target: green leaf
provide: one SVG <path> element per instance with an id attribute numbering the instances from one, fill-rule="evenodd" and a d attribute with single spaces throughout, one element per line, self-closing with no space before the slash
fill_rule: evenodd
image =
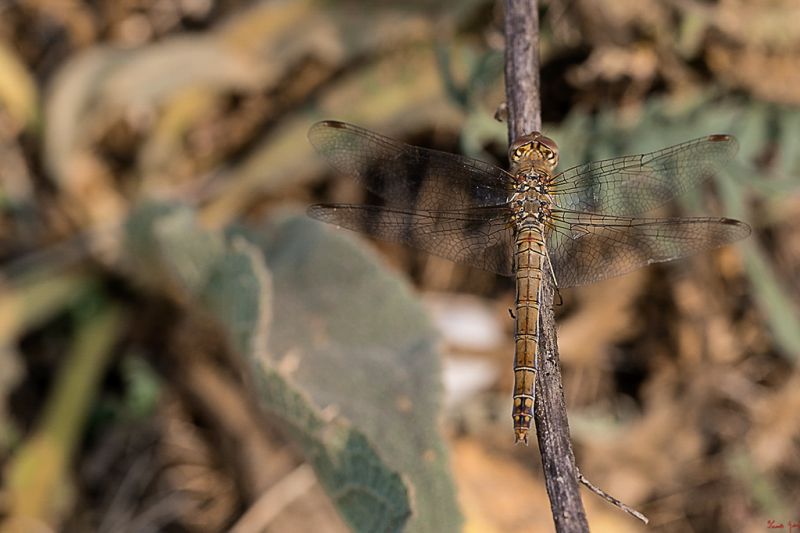
<path id="1" fill-rule="evenodd" d="M 196 295 L 206 284 L 217 261 L 224 255 L 226 245 L 223 237 L 204 230 L 198 226 L 192 209 L 184 206 L 156 203 L 150 203 L 142 206 L 136 210 L 127 223 L 127 248 L 132 266 L 137 276 L 141 280 L 171 291 L 177 290 Z"/>
<path id="2" fill-rule="evenodd" d="M 273 280 L 275 314 L 268 345 L 270 358 L 295 368 L 292 378 L 324 411 L 340 413 L 373 442 L 388 465 L 402 473 L 412 485 L 414 516 L 407 530 L 437 532 L 458 531 L 461 521 L 448 468 L 446 453 L 438 429 L 441 395 L 440 359 L 434 348 L 435 335 L 422 307 L 406 284 L 391 274 L 348 235 L 301 216 L 291 216 L 267 226 L 261 240 Z"/>
<path id="3" fill-rule="evenodd" d="M 302 390 L 302 385 L 294 382 L 293 377 L 278 371 L 277 361 L 266 357 L 266 336 L 270 321 L 272 293 L 270 279 L 260 251 L 241 236 L 235 236 L 229 250 L 218 263 L 203 294 L 203 299 L 224 326 L 236 352 L 244 356 L 245 362 L 253 371 L 261 403 L 269 412 L 278 417 L 312 464 L 321 482 L 349 524 L 357 531 L 400 531 L 411 513 L 406 486 L 399 475 L 387 466 L 361 432 L 339 417 L 326 417 Z"/>
<path id="4" fill-rule="evenodd" d="M 136 267 L 131 271 L 152 288 L 166 289 L 191 312 L 209 313 L 218 320 L 234 352 L 250 370 L 256 384 L 260 404 L 300 447 L 345 520 L 357 531 L 401 531 L 411 513 L 408 490 L 400 472 L 389 463 L 386 456 L 357 424 L 343 416 L 333 415 L 314 400 L 309 392 L 316 384 L 297 380 L 277 359 L 268 356 L 267 336 L 290 321 L 292 331 L 299 331 L 304 338 L 301 315 L 288 316 L 279 299 L 274 298 L 271 275 L 266 268 L 261 250 L 239 233 L 228 237 L 200 228 L 191 210 L 185 207 L 152 203 L 139 209 L 127 225 L 128 248 L 135 256 Z M 275 325 L 270 322 L 273 307 L 281 318 Z"/>

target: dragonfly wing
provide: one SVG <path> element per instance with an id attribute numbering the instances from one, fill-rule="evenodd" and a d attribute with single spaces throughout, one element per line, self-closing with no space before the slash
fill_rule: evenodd
<path id="1" fill-rule="evenodd" d="M 554 177 L 552 186 L 555 202 L 561 209 L 595 213 L 628 216 L 648 212 L 683 194 L 708 179 L 725 162 L 733 158 L 739 147 L 734 137 L 727 135 L 712 135 L 649 153 L 591 162 L 568 169 Z"/>
<path id="2" fill-rule="evenodd" d="M 680 258 L 737 241 L 748 236 L 751 230 L 748 225 L 736 220 L 725 218 L 636 218 L 561 211 L 552 213 L 552 226 L 547 238 L 547 246 L 558 286 L 562 288 L 590 283 L 626 273 L 646 265 Z"/>
<path id="3" fill-rule="evenodd" d="M 513 240 L 513 229 L 509 222 L 509 210 L 504 207 L 485 208 L 464 210 L 426 211 L 413 212 L 390 208 L 366 205 L 320 204 L 309 207 L 308 214 L 319 220 L 370 235 L 380 239 L 404 244 L 453 261 L 508 276 L 512 275 Z"/>
<path id="4" fill-rule="evenodd" d="M 398 209 L 417 210 L 428 210 L 461 209 L 506 204 L 514 180 L 508 173 L 493 165 L 463 156 L 412 146 L 377 134 L 356 126 L 336 121 L 323 121 L 315 124 L 309 130 L 308 137 L 313 146 L 338 170 L 354 177 L 370 191 L 384 199 L 388 205 Z"/>

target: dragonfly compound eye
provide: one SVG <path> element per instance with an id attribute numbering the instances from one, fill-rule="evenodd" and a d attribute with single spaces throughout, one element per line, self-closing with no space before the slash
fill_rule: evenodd
<path id="1" fill-rule="evenodd" d="M 542 157 L 554 166 L 558 163 L 558 148 L 556 143 L 551 138 L 542 135 L 539 139 L 539 143 L 540 147 L 539 150 L 542 155 Z"/>

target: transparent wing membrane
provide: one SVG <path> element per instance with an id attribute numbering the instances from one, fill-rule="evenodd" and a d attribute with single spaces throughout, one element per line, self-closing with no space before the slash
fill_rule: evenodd
<path id="1" fill-rule="evenodd" d="M 547 234 L 546 243 L 558 286 L 563 288 L 591 283 L 626 273 L 649 264 L 673 260 L 725 245 L 744 238 L 750 234 L 750 226 L 735 220 L 724 218 L 677 218 L 659 219 L 637 218 L 574 212 L 553 212 L 552 229 Z"/>
<path id="2" fill-rule="evenodd" d="M 652 210 L 683 194 L 707 180 L 716 172 L 721 164 L 733 158 L 739 148 L 736 139 L 727 135 L 713 135 L 683 143 L 664 149 L 644 154 L 591 162 L 568 169 L 554 176 L 552 186 L 555 203 L 561 208 L 567 210 L 626 216 L 638 215 Z"/>
<path id="3" fill-rule="evenodd" d="M 308 211 L 309 215 L 319 220 L 364 233 L 380 239 L 407 245 L 450 260 L 507 276 L 512 276 L 513 239 L 513 228 L 508 219 L 509 210 L 505 207 L 482 208 L 459 211 L 407 211 L 384 207 L 364 205 L 322 204 L 311 206 Z"/>
<path id="4" fill-rule="evenodd" d="M 395 208 L 417 210 L 457 209 L 500 205 L 506 202 L 513 184 L 513 177 L 494 165 L 458 155 L 412 146 L 374 133 L 353 125 L 332 121 L 325 121 L 314 124 L 308 134 L 310 142 L 333 166 L 343 173 L 354 177 L 370 191 L 384 199 L 388 205 Z"/>
<path id="5" fill-rule="evenodd" d="M 706 181 L 720 165 L 734 156 L 738 147 L 734 138 L 726 135 L 712 135 L 646 154 L 622 157 L 576 166 L 554 176 L 548 190 L 553 202 L 545 219 L 545 241 L 559 287 L 582 285 L 626 273 L 649 264 L 676 259 L 737 241 L 749 235 L 750 227 L 739 221 L 723 218 L 637 218 Z M 347 205 L 313 205 L 308 212 L 314 218 L 379 238 L 407 245 L 464 264 L 505 275 L 513 275 L 514 235 L 518 221 L 513 219 L 509 199 L 516 184 L 515 177 L 493 165 L 456 155 L 411 146 L 345 123 L 328 121 L 315 124 L 308 133 L 311 142 L 337 169 L 356 178 L 365 187 L 385 200 L 387 206 Z"/>

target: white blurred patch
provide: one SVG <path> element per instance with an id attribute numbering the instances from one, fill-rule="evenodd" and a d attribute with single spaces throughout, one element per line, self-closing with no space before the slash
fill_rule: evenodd
<path id="1" fill-rule="evenodd" d="M 443 378 L 445 390 L 445 406 L 448 408 L 474 398 L 477 394 L 486 390 L 494 383 L 497 377 L 497 370 L 489 361 L 475 357 L 465 358 L 445 357 L 443 371 Z"/>
<path id="2" fill-rule="evenodd" d="M 456 351 L 481 352 L 496 349 L 504 340 L 503 326 L 499 323 L 498 314 L 488 301 L 472 296 L 445 294 L 425 295 L 424 300 L 437 328 L 443 337 L 443 341 L 451 348 Z"/>

